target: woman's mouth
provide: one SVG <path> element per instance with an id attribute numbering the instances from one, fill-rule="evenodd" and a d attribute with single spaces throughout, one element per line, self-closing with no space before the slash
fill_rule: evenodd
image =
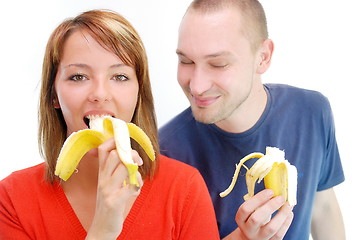
<path id="1" fill-rule="evenodd" d="M 96 119 L 101 118 L 108 116 L 111 117 L 115 117 L 115 116 L 111 114 L 107 114 L 107 113 L 105 114 L 89 114 L 84 116 L 83 119 L 84 122 L 88 129 L 89 127 L 90 129 L 90 122 Z"/>
<path id="2" fill-rule="evenodd" d="M 90 124 L 90 119 L 89 118 L 85 116 L 83 119 L 84 123 L 86 124 L 87 128 L 90 128 L 89 122 Z"/>

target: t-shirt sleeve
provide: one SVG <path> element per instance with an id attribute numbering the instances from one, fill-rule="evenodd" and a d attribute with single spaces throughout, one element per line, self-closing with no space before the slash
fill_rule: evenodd
<path id="1" fill-rule="evenodd" d="M 194 239 L 201 240 L 220 239 L 213 206 L 207 187 L 200 173 L 196 170 L 194 174 L 189 182 L 188 189 L 188 193 L 184 205 L 181 219 L 182 223 L 181 222 L 182 227 L 181 228 L 180 239 Z"/>
<path id="2" fill-rule="evenodd" d="M 326 103 L 324 115 L 324 121 L 325 129 L 327 129 L 326 136 L 326 153 L 325 158 L 322 165 L 319 183 L 318 186 L 317 191 L 325 190 L 333 187 L 339 184 L 345 180 L 344 173 L 341 161 L 337 143 L 335 133 L 335 126 L 332 111 L 328 100 L 326 98 Z"/>

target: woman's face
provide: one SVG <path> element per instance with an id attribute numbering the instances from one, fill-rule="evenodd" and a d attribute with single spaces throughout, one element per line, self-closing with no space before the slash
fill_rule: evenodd
<path id="1" fill-rule="evenodd" d="M 61 109 L 67 126 L 67 135 L 71 134 L 72 132 L 87 128 L 86 117 L 92 115 L 110 115 L 114 117 L 119 118 L 127 122 L 131 121 L 135 110 L 139 88 L 138 82 L 134 68 L 125 64 L 113 53 L 105 49 L 85 31 L 77 31 L 72 33 L 65 42 L 61 59 L 55 79 L 55 88 L 57 96 L 54 106 Z"/>

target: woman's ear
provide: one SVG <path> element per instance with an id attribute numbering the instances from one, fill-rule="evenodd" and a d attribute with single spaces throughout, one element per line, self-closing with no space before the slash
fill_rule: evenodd
<path id="1" fill-rule="evenodd" d="M 258 74 L 262 74 L 265 73 L 270 66 L 273 52 L 274 48 L 274 44 L 272 40 L 268 39 L 266 39 L 262 44 L 262 46 L 258 53 L 259 55 L 259 62 L 258 66 L 257 71 Z"/>
<path id="2" fill-rule="evenodd" d="M 54 97 L 53 100 L 53 107 L 56 109 L 60 109 L 60 105 L 57 97 Z"/>

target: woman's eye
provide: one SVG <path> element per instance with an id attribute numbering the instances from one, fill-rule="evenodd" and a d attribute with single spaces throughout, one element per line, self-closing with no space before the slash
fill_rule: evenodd
<path id="1" fill-rule="evenodd" d="M 126 81 L 130 79 L 126 76 L 122 74 L 119 75 L 115 75 L 114 78 L 114 80 L 122 82 L 122 81 Z"/>
<path id="2" fill-rule="evenodd" d="M 85 76 L 80 74 L 77 74 L 72 76 L 71 75 L 70 80 L 72 80 L 78 82 L 86 80 L 86 77 Z"/>

